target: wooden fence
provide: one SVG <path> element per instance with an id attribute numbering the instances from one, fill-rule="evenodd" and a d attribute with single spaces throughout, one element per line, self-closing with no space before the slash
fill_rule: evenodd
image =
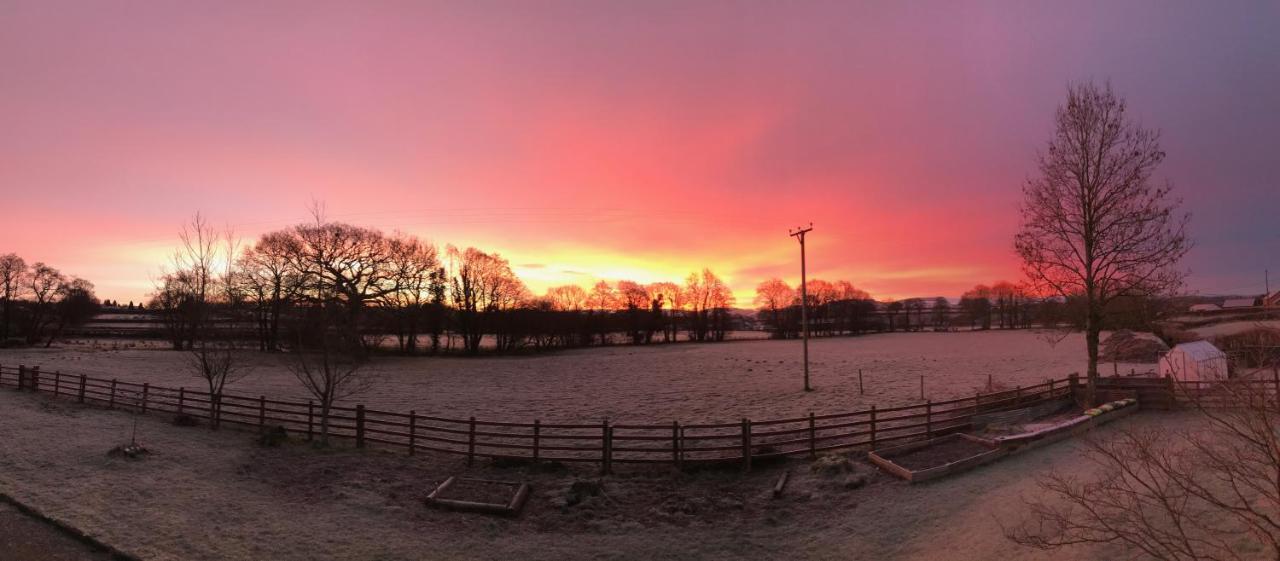
<path id="1" fill-rule="evenodd" d="M 1105 377 L 1098 379 L 1099 397 L 1102 401 L 1129 396 L 1136 397 L 1145 409 L 1163 409 L 1168 410 L 1199 407 L 1220 408 L 1247 406 L 1254 404 L 1273 404 L 1280 408 L 1280 371 L 1274 371 L 1247 378 L 1234 378 L 1226 380 L 1198 381 L 1182 381 L 1167 377 Z"/>
<path id="2" fill-rule="evenodd" d="M 357 448 L 371 443 L 404 449 L 409 454 L 426 451 L 466 456 L 469 465 L 479 458 L 600 463 L 603 473 L 610 473 L 615 463 L 667 463 L 680 467 L 693 464 L 734 462 L 749 470 L 753 460 L 858 448 L 875 448 L 884 444 L 943 435 L 969 428 L 973 415 L 1031 406 L 1073 396 L 1078 385 L 1075 374 L 1065 379 L 964 398 L 850 412 L 758 421 L 747 419 L 718 423 L 613 423 L 603 418 L 599 423 L 507 422 L 439 417 L 420 413 L 383 411 L 359 406 L 334 406 L 330 413 L 329 436 L 353 440 Z M 183 387 L 171 388 L 55 372 L 42 372 L 38 367 L 0 367 L 0 386 L 50 393 L 57 397 L 145 413 L 154 411 L 197 416 L 216 426 L 227 423 L 263 430 L 277 424 L 310 440 L 319 434 L 321 410 L 314 401 L 286 401 L 224 393 L 219 396 Z"/>

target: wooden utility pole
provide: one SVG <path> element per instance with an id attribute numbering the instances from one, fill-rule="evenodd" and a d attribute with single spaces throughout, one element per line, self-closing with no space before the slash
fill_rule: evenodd
<path id="1" fill-rule="evenodd" d="M 789 232 L 789 236 L 798 238 L 801 251 L 802 277 L 801 287 L 802 299 L 802 329 L 804 364 L 804 391 L 813 391 L 810 384 L 808 350 L 809 328 L 807 320 L 807 289 L 805 243 L 805 235 L 814 228 L 811 222 L 808 227 L 799 227 L 793 231 Z"/>

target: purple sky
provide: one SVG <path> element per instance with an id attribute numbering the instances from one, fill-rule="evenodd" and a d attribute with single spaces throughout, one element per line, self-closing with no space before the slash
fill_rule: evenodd
<path id="1" fill-rule="evenodd" d="M 975 283 L 1020 278 L 1012 246 L 1020 184 L 1034 169 L 1034 153 L 1050 136 L 1052 115 L 1071 80 L 1110 80 L 1144 124 L 1161 129 L 1168 157 L 1158 176 L 1171 181 L 1193 215 L 1190 289 L 1203 292 L 1259 293 L 1267 266 L 1280 278 L 1280 157 L 1280 3 L 1136 2 L 872 3 L 604 2 L 342 2 L 3 2 L 0 9 L 0 252 L 14 251 L 93 280 L 106 298 L 141 299 L 173 246 L 179 225 L 197 210 L 247 237 L 302 220 L 310 199 L 322 199 L 334 218 L 502 252 L 533 288 L 606 279 L 675 280 L 706 264 L 717 270 L 743 299 L 767 275 L 797 280 L 795 245 L 785 230 L 808 220 L 818 224 L 810 246 L 811 276 L 847 279 L 881 297 L 959 293 Z"/>

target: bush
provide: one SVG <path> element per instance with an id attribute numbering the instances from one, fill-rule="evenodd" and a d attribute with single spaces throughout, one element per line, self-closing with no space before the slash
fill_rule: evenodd
<path id="1" fill-rule="evenodd" d="M 258 445 L 266 447 L 278 447 L 288 441 L 288 432 L 282 425 L 274 425 L 266 428 L 262 434 L 256 439 Z"/>

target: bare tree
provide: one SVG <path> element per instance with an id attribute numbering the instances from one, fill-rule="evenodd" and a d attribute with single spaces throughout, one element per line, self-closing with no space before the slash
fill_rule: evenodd
<path id="1" fill-rule="evenodd" d="M 53 310 L 54 300 L 67 281 L 65 276 L 56 269 L 38 261 L 32 267 L 26 278 L 27 283 L 26 292 L 31 295 L 32 299 L 26 334 L 28 344 L 36 344 L 42 336 L 45 330 L 56 317 Z"/>
<path id="2" fill-rule="evenodd" d="M 781 339 L 786 337 L 783 319 L 783 312 L 794 304 L 796 297 L 795 291 L 784 280 L 774 278 L 761 282 L 756 289 L 755 305 L 762 311 L 767 313 L 773 329 L 773 337 Z"/>
<path id="3" fill-rule="evenodd" d="M 100 305 L 94 293 L 94 287 L 92 283 L 80 278 L 74 278 L 57 288 L 57 301 L 53 308 L 57 319 L 57 325 L 45 344 L 46 348 L 50 347 L 55 340 L 59 338 L 67 326 L 80 326 L 92 319 L 100 309 Z"/>
<path id="4" fill-rule="evenodd" d="M 255 245 L 244 252 L 239 259 L 239 266 L 242 272 L 240 282 L 242 289 L 254 303 L 260 350 L 269 351 L 278 350 L 280 345 L 280 329 L 283 314 L 305 287 L 306 277 L 290 264 L 289 256 L 297 252 L 297 240 L 285 232 L 274 232 L 262 235 Z"/>
<path id="5" fill-rule="evenodd" d="M 345 333 L 345 311 L 332 309 L 332 302 L 327 310 L 324 305 L 311 309 L 295 330 L 299 338 L 298 346 L 288 359 L 287 366 L 299 382 L 318 402 L 320 409 L 320 444 L 328 446 L 329 424 L 332 407 L 338 402 L 364 392 L 371 386 L 373 379 L 366 367 L 366 356 L 359 344 Z"/>
<path id="6" fill-rule="evenodd" d="M 670 342 L 676 340 L 677 324 L 677 317 L 684 304 L 681 286 L 673 282 L 664 281 L 648 284 L 646 288 L 653 298 L 657 301 L 655 314 L 662 332 L 664 342 Z M 669 310 L 664 317 L 663 306 Z"/>
<path id="7" fill-rule="evenodd" d="M 27 267 L 25 261 L 16 254 L 11 253 L 0 256 L 0 301 L 3 305 L 2 317 L 0 317 L 0 345 L 8 339 L 10 333 L 14 304 L 21 296 L 24 290 Z"/>
<path id="8" fill-rule="evenodd" d="M 340 325 L 345 336 L 356 342 L 360 341 L 360 320 L 366 305 L 385 297 L 398 289 L 394 279 L 396 272 L 391 259 L 391 244 L 389 238 L 377 230 L 338 223 L 323 222 L 318 213 L 316 223 L 297 226 L 290 231 L 296 242 L 290 246 L 289 261 L 294 270 L 307 277 L 312 286 L 306 293 L 313 303 L 330 303 L 338 305 L 346 312 Z"/>
<path id="9" fill-rule="evenodd" d="M 633 344 L 640 344 L 646 341 L 646 335 L 651 301 L 648 292 L 645 287 L 633 281 L 621 280 L 617 284 L 617 296 L 626 311 L 628 322 L 628 328 Z"/>
<path id="10" fill-rule="evenodd" d="M 232 339 L 211 337 L 207 334 L 197 339 L 188 353 L 188 369 L 205 382 L 210 398 L 208 417 L 211 429 L 218 429 L 223 391 L 227 384 L 237 381 L 250 373 L 249 369 L 238 360 L 234 343 Z"/>
<path id="11" fill-rule="evenodd" d="M 592 317 L 592 322 L 599 337 L 601 346 L 608 344 L 608 324 L 607 319 L 618 306 L 619 299 L 616 291 L 613 286 L 606 281 L 602 280 L 595 284 L 589 294 L 588 303 L 588 310 Z"/>
<path id="12" fill-rule="evenodd" d="M 931 309 L 935 331 L 946 331 L 950 330 L 950 303 L 946 297 L 936 297 L 933 302 Z"/>
<path id="13" fill-rule="evenodd" d="M 392 271 L 391 279 L 396 289 L 384 298 L 395 319 L 396 334 L 401 352 L 412 355 L 417 351 L 417 340 L 425 315 L 433 299 L 432 288 L 439 265 L 436 247 L 413 236 L 397 235 L 390 240 L 389 260 Z"/>
<path id="14" fill-rule="evenodd" d="M 686 279 L 684 294 L 689 312 L 689 323 L 688 327 L 690 339 L 696 341 L 723 340 L 727 331 L 728 308 L 733 304 L 734 298 L 727 285 L 709 269 L 705 268 L 699 273 L 691 273 Z"/>
<path id="15" fill-rule="evenodd" d="M 1069 87 L 1067 103 L 1056 111 L 1056 129 L 1046 151 L 1038 156 L 1039 176 L 1028 181 L 1023 189 L 1022 226 L 1014 241 L 1026 274 L 1037 289 L 1048 289 L 1063 296 L 1081 295 L 1087 308 L 1086 333 L 1088 360 L 1088 387 L 1085 401 L 1092 403 L 1096 393 L 1099 334 L 1106 321 L 1106 303 L 1119 296 L 1167 293 L 1180 285 L 1185 273 L 1175 267 L 1191 246 L 1185 232 L 1190 216 L 1174 214 L 1178 201 L 1170 198 L 1171 186 L 1152 186 L 1151 175 L 1166 155 L 1159 145 L 1159 133 L 1141 127 L 1128 118 L 1126 103 L 1107 86 L 1084 83 Z"/>
<path id="16" fill-rule="evenodd" d="M 468 248 L 463 252 L 451 246 L 448 248 L 449 262 L 455 266 L 450 281 L 450 295 L 458 315 L 458 327 L 463 337 L 464 349 L 471 354 L 477 354 L 484 334 L 494 332 L 492 320 L 503 312 L 513 309 L 529 298 L 528 290 L 512 271 L 507 260 L 496 254 L 485 253 L 475 248 Z M 510 336 L 499 331 L 495 333 L 499 350 L 506 350 L 515 343 Z"/>
<path id="17" fill-rule="evenodd" d="M 580 311 L 586 306 L 588 298 L 586 291 L 579 286 L 575 285 L 565 285 L 548 288 L 546 296 L 551 303 L 554 309 L 559 311 L 574 312 Z"/>
<path id="18" fill-rule="evenodd" d="M 207 328 L 212 318 L 212 303 L 225 295 L 217 269 L 220 258 L 233 259 L 231 255 L 221 256 L 219 250 L 221 237 L 201 214 L 197 213 L 189 224 L 184 224 L 179 233 L 180 246 L 171 257 L 171 270 L 162 275 L 157 282 L 152 301 L 153 308 L 157 309 L 175 350 L 192 349 L 199 338 L 205 335 L 201 332 Z"/>
<path id="19" fill-rule="evenodd" d="M 1272 380 L 1234 380 L 1219 383 L 1194 395 L 1203 426 L 1178 432 L 1158 428 L 1123 430 L 1116 439 L 1088 439 L 1084 456 L 1099 468 L 1099 476 L 1087 481 L 1073 475 L 1054 472 L 1038 482 L 1048 496 L 1029 501 L 1030 514 L 1006 530 L 1006 535 L 1019 544 L 1049 550 L 1080 544 L 1120 543 L 1156 559 L 1172 561 L 1213 560 L 1280 559 L 1280 421 L 1280 395 L 1266 389 Z"/>
<path id="20" fill-rule="evenodd" d="M 885 307 L 889 321 L 889 331 L 892 332 L 895 330 L 895 319 L 898 313 L 902 311 L 905 305 L 900 301 L 889 301 Z"/>

